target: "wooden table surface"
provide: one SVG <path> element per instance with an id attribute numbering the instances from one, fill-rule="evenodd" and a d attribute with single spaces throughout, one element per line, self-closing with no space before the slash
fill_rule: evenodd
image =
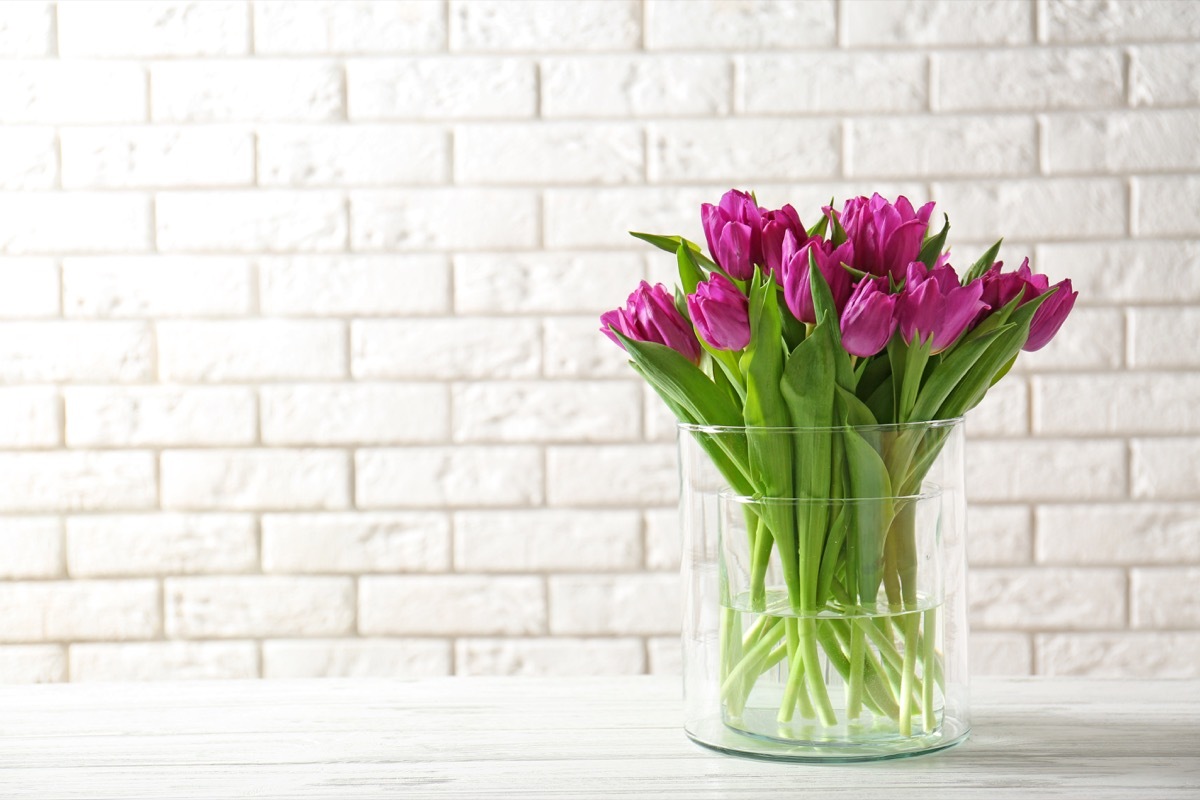
<path id="1" fill-rule="evenodd" d="M 973 685 L 974 734 L 966 744 L 933 756 L 870 764 L 825 766 L 767 763 L 718 755 L 693 744 L 682 734 L 679 680 L 649 677 L 575 679 L 453 678 L 417 681 L 333 680 L 0 686 L 0 798 L 579 798 L 872 798 L 1134 798 L 1200 798 L 1200 681 L 980 680 Z"/>

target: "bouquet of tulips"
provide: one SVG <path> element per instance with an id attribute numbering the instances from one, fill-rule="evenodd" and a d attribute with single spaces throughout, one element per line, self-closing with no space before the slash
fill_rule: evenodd
<path id="1" fill-rule="evenodd" d="M 972 409 L 1012 367 L 1020 352 L 1043 348 L 1060 328 L 1077 299 L 1068 279 L 1053 286 L 1024 261 L 1016 271 L 1003 272 L 998 242 L 961 273 L 950 264 L 948 217 L 937 233 L 930 228 L 933 202 L 916 210 L 904 196 L 892 203 L 878 195 L 848 199 L 840 211 L 825 206 L 817 224 L 806 228 L 790 204 L 776 210 L 761 209 L 754 195 L 734 190 L 700 212 L 708 251 L 680 236 L 632 234 L 676 256 L 680 285 L 674 292 L 642 282 L 623 307 L 602 315 L 602 332 L 627 351 L 631 364 L 696 438 L 736 495 L 747 498 L 898 498 L 883 514 L 833 514 L 822 504 L 746 506 L 752 563 L 747 610 L 770 613 L 766 563 L 776 558 L 781 566 L 789 620 L 763 618 L 747 633 L 722 619 L 722 694 L 731 709 L 743 704 L 756 676 L 786 658 L 791 675 L 778 720 L 789 720 L 797 703 L 827 726 L 836 721 L 817 667 L 820 649 L 845 677 L 852 716 L 860 704 L 897 721 L 902 734 L 909 734 L 914 709 L 930 718 L 932 685 L 939 674 L 928 623 L 923 634 L 917 621 L 820 631 L 813 620 L 823 609 L 907 611 L 918 607 L 912 513 L 905 513 L 903 498 L 916 497 L 940 444 L 936 437 L 900 434 L 880 447 L 857 432 L 877 426 L 955 419 Z M 777 437 L 752 434 L 783 429 L 845 432 L 839 436 Z M 924 653 L 924 696 L 913 664 Z M 880 657 L 869 656 L 860 643 L 866 635 Z M 741 438 L 715 434 L 744 427 Z"/>

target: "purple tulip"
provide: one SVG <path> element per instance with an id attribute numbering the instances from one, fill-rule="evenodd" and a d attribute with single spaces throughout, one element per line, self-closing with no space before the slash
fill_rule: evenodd
<path id="1" fill-rule="evenodd" d="M 1029 336 L 1022 349 L 1031 352 L 1041 349 L 1055 336 L 1074 306 L 1078 293 L 1073 291 L 1070 279 L 1065 279 L 1051 287 L 1058 289 L 1037 308 L 1032 319 Z"/>
<path id="2" fill-rule="evenodd" d="M 752 278 L 754 264 L 763 264 L 762 227 L 762 211 L 749 194 L 731 189 L 722 198 L 719 205 L 703 204 L 701 208 L 702 222 L 709 250 L 713 258 L 730 276 L 742 280 Z"/>
<path id="3" fill-rule="evenodd" d="M 861 271 L 880 276 L 890 275 L 897 281 L 904 277 L 908 264 L 915 261 L 920 251 L 934 204 L 929 202 L 916 212 L 908 200 L 901 195 L 893 205 L 877 193 L 870 198 L 858 197 L 847 200 L 839 219 L 854 247 L 856 262 L 853 266 Z"/>
<path id="4" fill-rule="evenodd" d="M 645 280 L 629 297 L 625 308 L 612 310 L 601 315 L 602 332 L 620 346 L 621 342 L 610 329 L 615 329 L 627 338 L 637 341 L 652 342 L 665 345 L 674 349 L 696 364 L 700 361 L 701 349 L 688 320 L 679 312 L 666 288 L 660 284 L 651 287 Z"/>
<path id="5" fill-rule="evenodd" d="M 843 346 L 852 355 L 863 357 L 873 356 L 883 349 L 897 328 L 896 311 L 898 296 L 887 293 L 887 278 L 863 278 L 852 293 L 841 316 L 840 323 Z"/>
<path id="6" fill-rule="evenodd" d="M 798 214 L 792 205 L 786 205 L 776 211 L 766 211 L 762 217 L 762 243 L 764 263 L 768 271 L 779 279 L 783 258 L 784 241 L 787 234 L 791 234 L 795 242 L 802 244 L 807 240 L 807 234 Z"/>
<path id="7" fill-rule="evenodd" d="M 687 297 L 687 306 L 697 331 L 703 340 L 715 349 L 736 351 L 741 350 L 749 343 L 751 335 L 748 312 L 748 300 L 731 281 L 715 271 L 708 280 L 698 284 L 695 293 Z"/>
<path id="8" fill-rule="evenodd" d="M 912 262 L 908 267 L 905 286 L 900 296 L 898 308 L 899 329 L 903 339 L 910 344 L 916 340 L 925 341 L 932 335 L 932 353 L 941 352 L 953 344 L 978 317 L 980 311 L 987 308 L 987 304 L 980 300 L 984 287 L 981 279 L 962 287 L 953 267 L 948 265 L 928 271 L 921 262 Z"/>
<path id="9" fill-rule="evenodd" d="M 798 249 L 796 239 L 789 230 L 785 236 L 782 251 L 782 265 L 780 277 L 787 306 L 798 321 L 812 324 L 817 322 L 810 286 L 809 253 L 813 251 L 819 269 L 830 288 L 839 317 L 853 290 L 852 277 L 841 265 L 845 263 L 852 263 L 853 245 L 848 241 L 835 249 L 828 240 L 811 239 Z"/>
<path id="10" fill-rule="evenodd" d="M 989 310 L 997 310 L 1021 294 L 1022 304 L 1050 291 L 1049 279 L 1044 275 L 1032 273 L 1027 257 L 1016 272 L 1001 273 L 1002 262 L 998 262 L 981 277 L 984 288 L 982 298 Z M 1078 293 L 1073 291 L 1070 279 L 1066 279 L 1053 286 L 1058 290 L 1040 305 L 1031 321 L 1030 334 L 1022 349 L 1031 352 L 1041 349 L 1054 337 L 1073 308 Z"/>

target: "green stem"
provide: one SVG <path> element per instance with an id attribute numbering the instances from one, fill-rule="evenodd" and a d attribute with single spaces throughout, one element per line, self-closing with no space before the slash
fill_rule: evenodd
<path id="1" fill-rule="evenodd" d="M 813 702 L 818 718 L 823 725 L 831 727 L 838 723 L 823 678 L 817 647 L 817 620 L 810 617 L 800 619 L 800 649 L 803 654 L 805 667 L 804 675 L 809 697 Z"/>
<path id="2" fill-rule="evenodd" d="M 759 665 L 767 659 L 772 647 L 782 636 L 782 618 L 775 617 L 763 631 L 761 638 L 749 648 L 721 685 L 721 696 L 725 697 L 732 710 L 736 706 L 738 713 L 744 705 L 745 698 L 740 691 L 735 698 L 733 690 L 738 687 L 744 677 L 756 678 L 760 674 Z M 734 700 L 740 700 L 736 705 Z"/>
<path id="3" fill-rule="evenodd" d="M 857 619 L 852 619 L 850 627 L 851 646 L 850 659 L 850 673 L 847 682 L 847 689 L 846 712 L 848 719 L 853 720 L 862 714 L 862 699 L 864 663 L 864 634 Z"/>
<path id="4" fill-rule="evenodd" d="M 936 609 L 927 609 L 923 615 L 924 635 L 921 648 L 923 665 L 922 670 L 924 681 L 924 688 L 922 696 L 923 726 L 926 733 L 932 732 L 936 724 L 934 712 L 934 689 L 936 682 L 934 675 L 936 658 L 934 648 L 936 625 Z"/>
<path id="5" fill-rule="evenodd" d="M 797 620 L 793 617 L 785 619 L 789 666 L 788 678 L 786 682 L 780 709 L 777 715 L 777 721 L 783 723 L 790 722 L 793 717 L 799 688 L 802 684 L 804 667 L 802 657 L 800 656 L 798 628 Z"/>
<path id="6" fill-rule="evenodd" d="M 913 699 L 915 676 L 915 667 L 918 647 L 917 642 L 919 618 L 916 614 L 907 615 L 901 625 L 904 632 L 904 644 L 903 669 L 901 677 L 900 700 L 899 733 L 903 736 L 912 736 L 912 725 Z"/>

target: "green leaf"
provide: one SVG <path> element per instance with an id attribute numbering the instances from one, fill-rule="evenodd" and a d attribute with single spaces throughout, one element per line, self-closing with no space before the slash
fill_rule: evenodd
<path id="1" fill-rule="evenodd" d="M 871 426 L 878 424 L 873 413 L 864 401 L 855 394 L 838 385 L 836 389 L 840 407 L 843 412 L 842 417 L 846 425 L 858 427 Z"/>
<path id="2" fill-rule="evenodd" d="M 671 236 L 629 231 L 630 235 L 655 246 L 667 252 L 676 253 L 681 243 L 686 244 L 693 253 L 699 263 L 710 269 L 715 266 L 711 259 L 705 255 L 699 245 L 680 236 Z"/>
<path id="3" fill-rule="evenodd" d="M 787 427 L 791 421 L 779 389 L 782 376 L 785 353 L 783 347 L 780 311 L 776 296 L 774 280 L 771 276 L 764 281 L 756 270 L 749 296 L 749 315 L 751 338 L 742 358 L 742 369 L 746 376 L 746 399 L 743 412 L 745 425 L 753 427 Z M 751 436 L 750 448 L 752 472 L 764 494 L 775 497 L 788 496 L 791 482 L 790 447 L 785 444 L 781 447 L 777 437 Z"/>
<path id="4" fill-rule="evenodd" d="M 818 320 L 828 318 L 831 323 L 827 333 L 830 343 L 837 382 L 848 390 L 853 391 L 856 385 L 854 374 L 849 355 L 842 346 L 838 314 L 831 290 L 816 262 L 815 248 L 809 248 L 809 268 L 810 290 L 813 300 L 815 315 Z"/>
<path id="5" fill-rule="evenodd" d="M 835 248 L 847 241 L 848 236 L 841 223 L 839 216 L 832 208 L 832 204 L 833 200 L 831 198 L 830 209 L 830 214 L 827 216 L 832 219 L 833 233 L 831 239 L 832 244 Z"/>
<path id="6" fill-rule="evenodd" d="M 685 411 L 689 419 L 698 424 L 710 426 L 740 426 L 742 422 L 740 411 L 725 392 L 721 391 L 702 370 L 672 348 L 656 343 L 635 341 L 616 333 L 635 365 L 655 390 Z"/>
<path id="7" fill-rule="evenodd" d="M 990 247 L 967 271 L 961 278 L 962 285 L 968 284 L 982 276 L 995 262 L 1003 241 L 1003 237 Z"/>
<path id="8" fill-rule="evenodd" d="M 935 265 L 938 258 L 943 251 L 950 226 L 949 222 L 948 215 L 944 215 L 944 225 L 940 232 L 935 236 L 930 237 L 926 239 L 918 255 L 917 260 L 925 264 L 928 268 L 932 269 Z"/>
<path id="9" fill-rule="evenodd" d="M 685 243 L 680 243 L 676 250 L 678 269 L 681 285 L 685 294 L 690 295 L 694 293 L 698 284 L 706 279 L 707 277 L 698 265 L 693 251 Z"/>
<path id="10" fill-rule="evenodd" d="M 843 434 L 852 498 L 880 498 L 876 500 L 862 500 L 850 503 L 851 517 L 847 552 L 851 562 L 846 568 L 854 570 L 861 603 L 874 602 L 882 581 L 884 562 L 884 549 L 889 526 L 894 513 L 891 499 L 893 492 L 888 469 L 879 452 L 855 428 L 847 428 Z"/>
<path id="11" fill-rule="evenodd" d="M 810 227 L 806 232 L 807 236 L 810 238 L 823 238 L 827 232 L 829 219 L 825 214 L 822 214 L 819 222 Z"/>
<path id="12" fill-rule="evenodd" d="M 971 341 L 962 343 L 940 361 L 920 391 L 908 421 L 928 421 L 945 417 L 939 413 L 946 399 L 954 389 L 964 378 L 988 348 L 994 338 L 1010 326 L 1005 326 Z"/>

